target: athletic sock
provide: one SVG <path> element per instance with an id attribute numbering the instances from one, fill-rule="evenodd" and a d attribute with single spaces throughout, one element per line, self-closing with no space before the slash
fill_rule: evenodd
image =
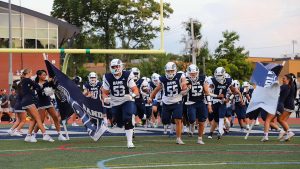
<path id="1" fill-rule="evenodd" d="M 127 141 L 128 143 L 132 143 L 133 133 L 133 129 L 128 129 L 130 130 L 125 130 L 126 138 L 127 136 Z"/>
<path id="2" fill-rule="evenodd" d="M 224 118 L 219 118 L 219 123 L 218 130 L 220 134 L 224 133 L 223 129 L 224 127 Z"/>

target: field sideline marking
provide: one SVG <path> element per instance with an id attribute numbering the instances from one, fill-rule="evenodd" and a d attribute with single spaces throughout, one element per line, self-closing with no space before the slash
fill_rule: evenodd
<path id="1" fill-rule="evenodd" d="M 258 146 L 263 146 L 261 145 L 266 146 L 266 145 L 273 146 L 300 146 L 300 144 L 287 144 L 281 143 L 283 144 L 277 143 L 279 144 L 228 144 L 226 145 L 239 146 L 243 145 L 244 147 L 244 145 L 247 146 L 253 146 L 257 145 Z"/>
<path id="2" fill-rule="evenodd" d="M 219 165 L 259 165 L 290 165 L 300 165 L 300 162 L 226 162 L 224 163 L 207 163 L 183 164 L 172 164 L 154 165 L 149 165 L 137 166 L 133 166 L 115 167 L 109 167 L 112 169 L 116 169 L 133 168 L 150 168 L 167 167 L 173 167 L 190 166 L 202 166 Z"/>
<path id="3" fill-rule="evenodd" d="M 0 154 L 2 152 L 19 152 L 34 151 L 41 151 L 56 150 L 61 150 L 61 148 L 54 147 L 56 148 L 49 148 L 33 149 L 28 149 L 16 150 L 18 149 L 12 150 L 0 150 Z M 97 148 L 95 149 L 104 148 L 127 148 L 127 146 L 99 146 L 91 147 L 93 146 L 87 147 L 75 147 L 69 146 L 71 147 L 66 147 L 66 149 L 88 149 Z M 138 147 L 144 147 L 142 146 L 135 146 Z"/>
<path id="4" fill-rule="evenodd" d="M 97 166 L 102 169 L 109 169 L 114 167 L 106 167 L 105 164 L 107 162 L 119 159 L 134 157 L 138 156 L 149 155 L 154 155 L 168 153 L 173 153 L 190 152 L 199 152 L 199 151 L 199 150 L 194 150 L 189 151 L 170 151 L 147 153 L 136 154 L 123 156 L 115 157 L 102 160 L 97 163 Z M 212 165 L 212 164 L 216 165 L 227 164 L 235 165 L 242 164 L 247 164 L 245 163 L 231 162 L 233 163 L 212 163 L 207 165 Z M 141 166 L 128 166 L 130 167 L 125 167 L 128 168 L 144 168 Z M 298 164 L 300 165 L 300 162 L 293 162 L 293 163 Z M 172 167 L 170 166 L 157 166 L 160 167 Z M 281 162 L 284 164 L 288 163 L 290 162 Z M 148 167 L 143 167 L 145 168 L 149 168 L 152 166 L 146 166 Z M 271 150 L 264 150 L 267 151 L 273 151 Z M 257 163 L 258 164 L 265 164 L 263 163 Z M 202 150 L 203 151 L 208 151 L 206 150 Z M 255 163 L 251 163 L 253 164 L 257 164 Z M 278 163 L 277 161 L 276 164 Z M 200 149 L 200 153 L 201 151 Z M 211 149 L 210 151 L 212 151 Z M 252 151 L 251 149 L 250 151 Z M 291 152 L 293 152 L 292 150 Z M 292 164 L 292 162 L 290 163 Z"/>

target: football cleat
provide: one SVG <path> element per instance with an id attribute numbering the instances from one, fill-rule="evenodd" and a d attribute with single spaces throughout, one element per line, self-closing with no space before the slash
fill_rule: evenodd
<path id="1" fill-rule="evenodd" d="M 128 149 L 130 149 L 135 148 L 134 144 L 132 142 L 128 142 L 127 145 Z"/>

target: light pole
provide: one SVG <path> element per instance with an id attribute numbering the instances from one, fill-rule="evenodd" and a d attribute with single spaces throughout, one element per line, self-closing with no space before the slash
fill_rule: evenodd
<path id="1" fill-rule="evenodd" d="M 293 55 L 294 53 L 294 47 L 296 43 L 297 45 L 297 41 L 296 40 L 292 40 L 293 50 Z"/>
<path id="2" fill-rule="evenodd" d="M 13 82 L 13 78 L 12 65 L 12 53 L 9 53 L 9 72 L 8 76 L 9 80 L 9 91 L 11 91 Z M 9 0 L 9 7 L 8 5 L 9 11 L 9 48 L 12 48 L 12 35 L 11 20 L 11 0 Z"/>
<path id="3" fill-rule="evenodd" d="M 190 19 L 191 27 L 191 33 L 192 47 L 192 63 L 196 65 L 196 59 L 195 44 L 194 29 L 194 22 L 192 18 Z"/>

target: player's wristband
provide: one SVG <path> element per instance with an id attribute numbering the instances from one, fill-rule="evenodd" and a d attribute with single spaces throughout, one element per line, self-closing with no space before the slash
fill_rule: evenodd
<path id="1" fill-rule="evenodd" d="M 206 98 L 207 102 L 212 102 L 211 97 L 210 95 L 206 95 Z"/>
<path id="2" fill-rule="evenodd" d="M 132 93 L 131 96 L 133 98 L 135 98 L 137 95 L 134 93 Z"/>
<path id="3" fill-rule="evenodd" d="M 231 94 L 229 98 L 231 101 L 234 97 L 234 94 Z"/>
<path id="4" fill-rule="evenodd" d="M 213 97 L 217 98 L 218 96 L 218 95 L 211 93 L 210 92 L 210 96 Z"/>

